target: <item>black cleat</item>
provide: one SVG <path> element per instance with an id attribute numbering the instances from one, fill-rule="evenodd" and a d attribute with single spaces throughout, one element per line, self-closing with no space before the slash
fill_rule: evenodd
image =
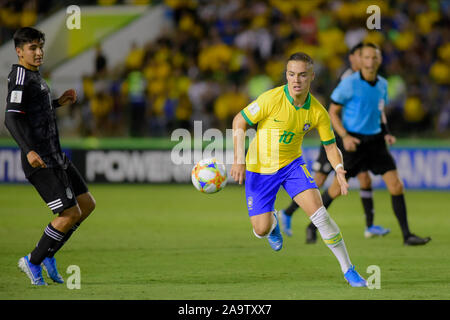
<path id="1" fill-rule="evenodd" d="M 410 234 L 404 241 L 404 245 L 410 246 L 423 245 L 424 245 L 430 241 L 431 241 L 431 237 L 422 238 L 417 236 L 413 234 Z"/>
<path id="2" fill-rule="evenodd" d="M 316 229 L 310 228 L 309 225 L 306 229 L 306 244 L 315 244 L 317 242 L 317 238 Z"/>

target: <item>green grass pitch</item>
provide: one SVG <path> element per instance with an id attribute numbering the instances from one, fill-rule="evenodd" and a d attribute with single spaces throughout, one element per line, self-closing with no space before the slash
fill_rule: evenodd
<path id="1" fill-rule="evenodd" d="M 321 241 L 314 245 L 305 245 L 305 230 L 308 220 L 300 209 L 293 218 L 294 237 L 286 237 L 283 249 L 279 252 L 273 252 L 265 239 L 257 239 L 252 232 L 245 204 L 244 187 L 232 185 L 213 195 L 202 194 L 189 185 L 91 185 L 90 189 L 97 201 L 97 208 L 56 256 L 61 274 L 67 280 L 67 266 L 78 265 L 81 272 L 81 289 L 68 289 L 66 285 L 57 285 L 49 281 L 49 287 L 33 287 L 27 277 L 17 269 L 17 262 L 20 257 L 30 252 L 53 216 L 32 187 L 28 185 L 0 185 L 0 299 L 127 299 L 188 300 L 229 299 L 233 300 L 296 299 L 450 299 L 450 254 L 450 221 L 449 217 L 450 199 L 448 192 L 430 191 L 407 191 L 406 196 L 411 230 L 421 236 L 430 236 L 434 239 L 427 245 L 420 247 L 406 247 L 402 244 L 400 231 L 391 207 L 390 197 L 386 191 L 378 190 L 374 193 L 376 214 L 375 223 L 391 228 L 391 234 L 383 238 L 367 239 L 363 238 L 364 216 L 357 190 L 335 201 L 329 211 L 341 229 L 352 261 L 361 275 L 368 277 L 367 266 L 378 265 L 381 271 L 381 289 L 351 288 L 344 280 L 338 264 L 331 252 Z M 276 204 L 279 209 L 289 204 L 289 198 L 281 188 Z"/>

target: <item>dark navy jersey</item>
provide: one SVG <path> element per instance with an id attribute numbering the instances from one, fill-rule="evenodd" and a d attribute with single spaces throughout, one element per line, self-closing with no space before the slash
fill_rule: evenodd
<path id="1" fill-rule="evenodd" d="M 65 165 L 65 156 L 62 152 L 60 144 L 55 111 L 55 106 L 52 101 L 49 87 L 38 71 L 33 71 L 15 63 L 8 77 L 8 90 L 6 112 L 10 112 L 19 114 L 25 117 L 27 129 L 25 138 L 29 143 L 29 149 L 35 151 L 42 159 L 49 168 Z M 25 151 L 22 149 L 22 164 L 24 171 L 27 176 L 33 171 L 36 170 L 31 167 L 26 159 Z"/>

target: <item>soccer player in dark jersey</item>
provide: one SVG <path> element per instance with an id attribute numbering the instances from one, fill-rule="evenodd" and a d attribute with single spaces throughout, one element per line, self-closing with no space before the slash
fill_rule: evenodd
<path id="1" fill-rule="evenodd" d="M 361 48 L 361 70 L 344 79 L 334 90 L 331 96 L 332 101 L 329 112 L 333 128 L 342 139 L 344 147 L 342 150 L 347 179 L 354 177 L 360 172 L 370 170 L 373 174 L 381 175 L 391 196 L 393 211 L 399 223 L 405 245 L 423 245 L 431 241 L 430 237 L 421 238 L 410 232 L 407 216 L 407 212 L 403 184 L 399 177 L 395 162 L 387 147 L 396 141 L 395 137 L 390 134 L 387 128 L 384 107 L 387 103 L 387 80 L 377 74 L 382 59 L 380 50 L 375 44 L 367 43 Z M 330 197 L 329 206 L 333 200 L 339 196 L 340 192 L 339 183 L 334 179 L 328 190 Z"/>
<path id="2" fill-rule="evenodd" d="M 21 159 L 23 171 L 28 180 L 35 188 L 53 213 L 58 215 L 46 227 L 42 236 L 33 250 L 27 255 L 21 258 L 18 263 L 19 268 L 29 277 L 33 285 L 47 285 L 42 276 L 42 266 L 46 271 L 48 276 L 56 283 L 65 282 L 56 267 L 55 253 L 63 246 L 80 224 L 95 209 L 95 200 L 88 190 L 87 185 L 73 164 L 61 150 L 55 112 L 55 108 L 76 102 L 76 93 L 73 89 L 65 91 L 59 99 L 52 100 L 50 90 L 46 83 L 39 73 L 39 67 L 43 64 L 45 35 L 38 30 L 28 27 L 18 29 L 14 35 L 14 42 L 19 64 L 14 64 L 8 78 L 8 90 L 5 120 L 5 125 L 21 150 Z"/>
<path id="3" fill-rule="evenodd" d="M 391 231 L 378 225 L 374 225 L 374 211 L 372 185 L 370 176 L 367 171 L 362 171 L 357 176 L 360 186 L 360 195 L 366 219 L 366 228 L 364 232 L 364 237 L 369 238 L 376 236 L 384 236 Z M 313 164 L 314 178 L 319 189 L 322 187 L 328 176 L 332 171 L 332 167 L 328 161 L 325 150 L 321 145 L 318 158 Z M 363 43 L 361 42 L 350 49 L 349 57 L 350 67 L 340 76 L 340 81 L 360 70 L 361 60 L 360 54 Z M 282 230 L 287 236 L 292 236 L 291 220 L 294 212 L 300 207 L 293 200 L 290 205 L 283 210 L 280 210 L 282 223 Z M 311 222 L 306 229 L 306 244 L 312 244 L 317 242 L 316 227 Z M 323 191 L 322 198 L 325 206 L 328 207 L 328 202 L 332 201 L 327 189 Z M 344 149 L 341 138 L 337 134 L 336 139 L 337 146 L 340 150 Z"/>

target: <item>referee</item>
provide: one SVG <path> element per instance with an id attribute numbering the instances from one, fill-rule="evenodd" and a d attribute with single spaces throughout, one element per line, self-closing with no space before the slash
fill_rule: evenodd
<path id="1" fill-rule="evenodd" d="M 381 53 L 378 47 L 370 42 L 361 47 L 361 70 L 342 80 L 330 96 L 332 101 L 329 111 L 332 124 L 338 135 L 342 138 L 344 149 L 342 150 L 347 179 L 354 177 L 360 172 L 370 170 L 373 174 L 381 175 L 391 196 L 393 209 L 403 235 L 403 241 L 405 245 L 424 245 L 430 241 L 431 237 L 421 238 L 411 233 L 409 229 L 403 184 L 398 175 L 395 162 L 386 145 L 395 143 L 395 137 L 390 134 L 387 128 L 384 107 L 387 103 L 387 81 L 376 73 L 381 63 Z M 330 196 L 333 200 L 340 195 L 340 187 L 335 178 L 328 191 Z"/>
<path id="2" fill-rule="evenodd" d="M 5 120 L 5 125 L 21 150 L 21 157 L 22 167 L 26 177 L 35 188 L 52 212 L 57 215 L 45 228 L 42 236 L 31 253 L 21 258 L 18 263 L 19 268 L 29 277 L 33 285 L 47 285 L 42 276 L 42 266 L 46 271 L 48 276 L 56 283 L 65 282 L 57 270 L 54 254 L 59 250 L 81 223 L 95 209 L 95 201 L 90 193 L 84 180 L 72 163 L 61 150 L 55 112 L 55 108 L 76 102 L 76 93 L 73 89 L 65 91 L 58 100 L 52 100 L 50 90 L 46 83 L 39 73 L 39 67 L 43 64 L 45 36 L 42 32 L 30 27 L 18 29 L 14 35 L 14 43 L 18 59 L 18 64 L 14 64 L 8 78 L 8 90 Z"/>

